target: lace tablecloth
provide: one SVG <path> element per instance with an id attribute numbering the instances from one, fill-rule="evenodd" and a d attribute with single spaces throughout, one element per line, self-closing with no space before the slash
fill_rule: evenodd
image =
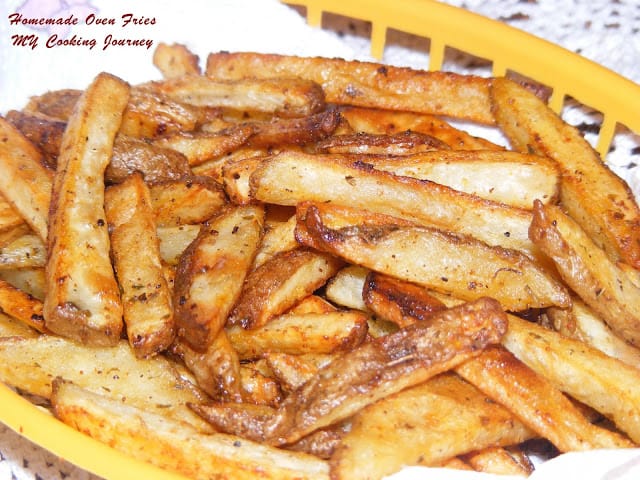
<path id="1" fill-rule="evenodd" d="M 634 0 L 511 0 L 448 0 L 447 2 L 508 23 L 514 26 L 559 44 L 607 67 L 640 84 L 640 3 Z M 97 477 L 69 464 L 37 446 L 0 424 L 0 479 L 33 480 L 37 479 L 84 480 Z M 232 1 L 205 3 L 212 9 L 210 14 L 213 22 L 218 8 L 224 7 L 227 15 L 244 16 L 243 22 L 254 20 L 256 28 L 244 28 L 245 41 L 238 49 L 259 49 L 273 40 L 259 28 L 274 15 L 285 16 L 287 21 L 292 21 L 282 10 L 285 6 L 263 0 Z M 6 22 L 9 14 L 19 8 L 40 9 L 40 16 L 51 14 L 65 8 L 89 11 L 97 1 L 87 0 L 10 0 L 8 10 L 1 21 L 6 23 L 1 30 L 0 49 L 3 60 L 7 54 L 15 54 L 15 47 L 10 46 L 10 33 Z M 341 52 L 339 44 L 346 43 L 348 47 L 344 52 L 353 52 L 353 57 L 366 57 L 368 50 L 366 42 L 350 37 L 354 25 L 347 25 L 336 37 L 335 51 Z M 18 97 L 19 84 L 10 83 L 10 72 L 3 70 L 0 79 L 5 103 Z M 308 33 L 303 21 L 293 29 L 287 29 L 288 42 L 304 41 L 314 44 L 314 36 Z M 189 0 L 178 2 L 161 1 L 154 3 L 158 9 L 187 9 L 193 6 Z M 632 146 L 622 156 L 630 163 L 640 163 L 640 147 Z M 230 48 L 229 44 L 216 44 L 214 40 L 208 47 L 211 51 Z M 236 28 L 236 20 L 222 18 L 223 22 Z M 17 106 L 0 104 L 1 112 Z M 251 38 L 250 32 L 256 32 L 261 38 Z M 392 54 L 386 61 L 397 61 Z M 172 25 L 179 33 L 181 25 Z M 321 50 L 308 50 L 320 54 Z M 42 90 L 31 90 L 35 94 Z M 51 71 L 52 76 L 59 74 Z"/>

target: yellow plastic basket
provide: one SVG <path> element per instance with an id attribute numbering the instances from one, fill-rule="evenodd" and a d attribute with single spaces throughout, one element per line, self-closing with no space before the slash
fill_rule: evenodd
<path id="1" fill-rule="evenodd" d="M 438 70 L 442 68 L 447 46 L 492 62 L 492 75 L 503 76 L 510 70 L 552 88 L 553 93 L 549 103 L 553 110 L 560 114 L 567 96 L 604 115 L 595 149 L 605 158 L 619 124 L 640 135 L 640 86 L 602 66 L 561 47 L 505 24 L 456 7 L 431 0 L 397 0 L 391 1 L 377 0 L 289 0 L 284 3 L 305 7 L 308 24 L 321 27 L 324 12 L 371 22 L 371 56 L 381 60 L 387 41 L 387 33 L 390 29 L 429 38 L 429 70 Z"/>
<path id="2" fill-rule="evenodd" d="M 498 77 L 511 70 L 553 88 L 550 105 L 557 112 L 561 111 L 566 97 L 570 96 L 585 105 L 602 113 L 603 119 L 596 148 L 604 158 L 619 124 L 636 133 L 640 133 L 640 86 L 590 61 L 548 42 L 503 24 L 464 10 L 430 0 L 291 0 L 283 3 L 304 7 L 309 25 L 320 26 L 325 12 L 371 22 L 371 56 L 382 59 L 389 29 L 430 38 L 429 69 L 434 70 L 442 68 L 446 46 L 492 61 L 492 73 Z M 102 477 L 113 479 L 130 478 L 178 479 L 182 477 L 136 460 L 72 429 L 18 395 L 0 383 L 0 402 L 3 411 L 2 422 L 30 440 L 78 466 Z"/>

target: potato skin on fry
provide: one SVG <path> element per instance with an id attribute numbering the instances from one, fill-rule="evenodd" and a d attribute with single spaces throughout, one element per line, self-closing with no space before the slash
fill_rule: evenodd
<path id="1" fill-rule="evenodd" d="M 109 256 L 110 246 L 104 209 L 104 171 L 111 156 L 114 139 L 119 129 L 129 96 L 129 85 L 114 76 L 102 73 L 98 75 L 79 100 L 65 131 L 54 182 L 49 220 L 47 275 L 47 292 L 44 302 L 45 327 L 54 332 L 91 345 L 115 345 L 119 340 L 123 328 L 122 309 L 119 290 Z"/>

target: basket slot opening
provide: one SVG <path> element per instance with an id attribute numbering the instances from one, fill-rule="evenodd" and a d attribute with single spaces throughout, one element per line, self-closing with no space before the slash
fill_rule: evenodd
<path id="1" fill-rule="evenodd" d="M 470 53 L 447 45 L 444 49 L 444 56 L 441 70 L 454 72 L 471 74 L 486 77 L 492 76 L 493 62 L 489 59 L 477 56 Z"/>

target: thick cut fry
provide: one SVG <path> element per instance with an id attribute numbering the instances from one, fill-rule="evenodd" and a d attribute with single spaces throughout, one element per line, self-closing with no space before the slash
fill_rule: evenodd
<path id="1" fill-rule="evenodd" d="M 193 374 L 199 386 L 216 401 L 233 401 L 238 402 L 242 401 L 241 390 L 240 361 L 238 355 L 229 341 L 225 331 L 221 329 L 204 352 L 198 352 L 194 350 L 184 341 L 177 341 L 171 351 L 181 357 L 187 367 Z"/>
<path id="2" fill-rule="evenodd" d="M 550 308 L 546 310 L 546 315 L 550 318 L 553 328 L 565 336 L 578 340 L 594 347 L 608 355 L 640 369 L 640 349 L 630 344 L 620 337 L 614 334 L 604 321 L 589 307 L 578 298 L 573 298 L 571 309 Z"/>
<path id="3" fill-rule="evenodd" d="M 154 145 L 172 149 L 184 155 L 191 167 L 197 166 L 210 160 L 227 154 L 241 147 L 254 132 L 253 126 L 240 124 L 217 132 L 212 133 L 206 132 L 181 132 L 159 138 L 154 141 Z"/>
<path id="4" fill-rule="evenodd" d="M 437 150 L 449 150 L 448 145 L 432 136 L 412 131 L 406 131 L 394 134 L 373 134 L 361 133 L 341 135 L 335 135 L 323 141 L 318 141 L 314 147 L 318 153 L 333 153 L 379 155 L 385 156 L 390 155 L 402 156 Z"/>
<path id="5" fill-rule="evenodd" d="M 171 345 L 175 335 L 175 330 L 171 292 L 164 276 L 149 189 L 144 182 L 141 174 L 134 174 L 121 184 L 107 188 L 105 195 L 105 211 L 110 233 L 111 253 L 121 294 L 126 331 L 129 342 L 137 356 L 145 357 L 157 354 Z"/>
<path id="6" fill-rule="evenodd" d="M 397 176 L 390 173 L 377 170 L 362 161 L 353 161 L 337 155 L 312 155 L 299 152 L 287 151 L 277 155 L 266 161 L 251 177 L 252 196 L 261 201 L 284 205 L 295 205 L 301 201 L 330 202 L 386 214 L 478 238 L 486 243 L 520 250 L 530 255 L 534 254 L 535 249 L 528 237 L 528 228 L 531 221 L 531 212 L 488 201 L 429 181 Z"/>
<path id="7" fill-rule="evenodd" d="M 0 193 L 42 239 L 46 241 L 48 229 L 47 224 L 52 185 L 52 173 L 42 165 L 42 155 L 32 143 L 16 128 L 0 116 L 0 164 L 2 168 L 2 175 L 0 175 Z"/>
<path id="8" fill-rule="evenodd" d="M 200 75 L 199 59 L 198 56 L 191 52 L 185 45 L 179 44 L 168 44 L 161 41 L 155 48 L 152 61 L 154 66 L 161 72 L 164 78 L 173 78 L 180 77 L 184 75 Z"/>
<path id="9" fill-rule="evenodd" d="M 229 80 L 247 77 L 274 78 L 285 76 L 293 76 L 317 82 L 324 90 L 327 102 L 333 103 L 421 112 L 463 118 L 489 124 L 494 123 L 489 96 L 490 79 L 442 72 L 429 72 L 372 63 L 315 57 L 302 57 L 242 52 L 237 53 L 219 52 L 208 55 L 205 75 L 213 78 Z"/>
<path id="10" fill-rule="evenodd" d="M 369 272 L 366 278 L 362 292 L 362 297 L 367 308 L 377 316 L 394 323 L 401 328 L 417 320 L 427 320 L 433 313 L 447 308 L 443 303 L 431 295 L 424 287 L 375 272 Z"/>
<path id="11" fill-rule="evenodd" d="M 190 347 L 199 352 L 204 352 L 215 338 L 224 325 L 230 312 L 240 295 L 245 277 L 253 262 L 262 234 L 264 219 L 264 210 L 262 206 L 248 206 L 240 207 L 230 206 L 205 225 L 195 241 L 190 244 L 181 257 L 177 268 L 174 290 L 174 308 L 178 334 Z"/>
<path id="12" fill-rule="evenodd" d="M 569 214 L 614 261 L 622 260 L 636 268 L 640 268 L 640 210 L 628 185 L 607 167 L 577 129 L 565 122 L 537 97 L 515 83 L 504 78 L 494 79 L 491 90 L 492 103 L 497 122 L 516 150 L 530 152 L 549 157 L 558 162 L 561 171 L 560 200 Z"/>
<path id="13" fill-rule="evenodd" d="M 297 249 L 279 253 L 275 255 L 260 266 L 250 272 L 243 287 L 240 299 L 231 312 L 228 319 L 228 325 L 239 325 L 244 328 L 253 329 L 263 326 L 272 318 L 284 312 L 325 284 L 328 279 L 335 274 L 342 264 L 340 260 L 330 255 L 306 249 Z"/>
<path id="14" fill-rule="evenodd" d="M 45 267 L 47 255 L 45 244 L 40 237 L 32 233 L 27 233 L 12 240 L 0 249 L 0 270 L 20 268 L 28 268 Z"/>
<path id="15" fill-rule="evenodd" d="M 47 275 L 47 292 L 44 302 L 44 314 L 46 327 L 53 332 L 90 344 L 101 345 L 115 345 L 119 340 L 123 325 L 120 296 L 109 256 L 110 247 L 104 210 L 104 171 L 111 156 L 114 139 L 120 125 L 129 94 L 129 86 L 121 80 L 108 74 L 99 74 L 85 92 L 78 102 L 65 131 L 54 182 L 49 220 Z"/>
<path id="16" fill-rule="evenodd" d="M 31 142 L 40 149 L 43 155 L 44 166 L 51 169 L 55 169 L 56 164 L 62 138 L 66 126 L 66 122 L 52 118 L 42 114 L 15 110 L 12 110 L 6 113 L 5 119 L 14 126 Z"/>
<path id="17" fill-rule="evenodd" d="M 212 217 L 227 204 L 227 198 L 221 186 L 208 177 L 192 176 L 184 179 L 158 183 L 150 187 L 150 198 L 156 224 L 160 227 L 167 227 L 202 223 Z"/>
<path id="18" fill-rule="evenodd" d="M 367 159 L 375 168 L 399 175 L 428 180 L 493 201 L 504 203 L 513 207 L 531 209 L 536 198 L 546 203 L 553 203 L 558 199 L 559 183 L 559 173 L 556 165 L 543 157 L 512 152 L 499 151 L 438 150 L 399 158 L 371 158 Z"/>
<path id="19" fill-rule="evenodd" d="M 4 280 L 0 280 L 0 311 L 8 315 L 41 332 L 46 330 L 42 313 L 43 306 L 41 301 L 22 291 Z"/>
<path id="20" fill-rule="evenodd" d="M 70 383 L 57 382 L 53 399 L 53 406 L 56 417 L 80 431 L 101 441 L 127 454 L 134 452 L 139 459 L 152 463 L 166 470 L 171 470 L 192 478 L 216 478 L 228 480 L 252 480 L 257 477 L 276 480 L 328 479 L 327 463 L 310 455 L 286 451 L 248 441 L 243 438 L 215 433 L 204 435 L 188 425 L 150 412 L 114 401 L 108 398 L 82 389 Z"/>
<path id="21" fill-rule="evenodd" d="M 340 257 L 351 263 L 360 265 L 373 270 L 467 300 L 488 296 L 496 297 L 506 310 L 516 311 L 551 306 L 570 306 L 570 296 L 566 288 L 530 259 L 518 251 L 489 246 L 473 238 L 458 236 L 433 228 L 418 226 L 400 226 L 394 223 L 380 224 L 357 224 L 339 229 L 333 229 L 326 226 L 320 210 L 315 206 L 310 206 L 299 220 L 295 235 L 298 241 L 308 246 Z"/>
<path id="22" fill-rule="evenodd" d="M 226 162 L 222 168 L 221 179 L 226 193 L 230 201 L 239 205 L 243 205 L 255 202 L 250 193 L 250 177 L 253 173 L 261 164 L 265 157 L 257 156 L 254 156 L 231 162 Z"/>
<path id="23" fill-rule="evenodd" d="M 94 392 L 107 395 L 121 403 L 136 406 L 168 417 L 187 422 L 204 432 L 211 432 L 211 427 L 188 408 L 187 403 L 206 400 L 206 395 L 172 362 L 161 356 L 145 359 L 137 359 L 128 343 L 123 340 L 113 347 L 88 347 L 60 337 L 42 335 L 37 338 L 0 338 L 0 380 L 27 393 L 49 399 L 52 392 L 52 383 L 58 376 Z"/>
<path id="24" fill-rule="evenodd" d="M 278 116 L 291 117 L 301 117 L 321 111 L 325 108 L 324 91 L 317 83 L 299 77 L 275 78 L 257 78 L 251 74 L 252 78 L 234 79 L 230 81 L 213 79 L 205 76 L 196 76 L 190 75 L 177 78 L 146 84 L 146 87 L 162 93 L 173 99 L 192 105 L 231 108 L 241 111 L 254 111 L 271 113 Z"/>
<path id="25" fill-rule="evenodd" d="M 284 400 L 275 414 L 262 419 L 246 416 L 237 418 L 239 428 L 247 431 L 253 438 L 265 440 L 272 444 L 286 444 L 294 442 L 316 430 L 340 422 L 366 406 L 380 399 L 422 382 L 480 353 L 486 346 L 500 341 L 506 328 L 506 318 L 499 304 L 494 299 L 484 298 L 477 301 L 435 314 L 431 322 L 419 322 L 404 328 L 393 334 L 367 342 L 337 358 Z M 195 406 L 196 412 L 211 420 L 215 420 L 208 416 L 207 405 Z"/>
<path id="26" fill-rule="evenodd" d="M 285 222 L 280 222 L 268 225 L 255 259 L 252 269 L 255 269 L 280 252 L 289 251 L 294 249 L 299 246 L 295 239 L 294 232 L 297 221 L 294 214 Z"/>
<path id="27" fill-rule="evenodd" d="M 183 225 L 171 227 L 158 227 L 157 234 L 160 244 L 160 254 L 162 259 L 165 264 L 173 266 L 177 265 L 181 256 L 186 249 L 197 237 L 201 229 L 201 225 Z"/>
<path id="28" fill-rule="evenodd" d="M 628 448 L 634 445 L 627 438 L 591 424 L 571 402 L 550 382 L 544 377 L 539 375 L 502 347 L 488 348 L 480 355 L 457 367 L 455 371 L 495 401 L 500 403 L 516 414 L 520 420 L 542 437 L 548 439 L 561 451 L 587 450 L 599 448 Z"/>
<path id="29" fill-rule="evenodd" d="M 581 227 L 558 207 L 550 205 L 545 206 L 537 202 L 535 206 L 533 219 L 530 230 L 531 238 L 554 262 L 562 278 L 580 297 L 588 305 L 619 335 L 636 346 L 640 346 L 640 289 L 624 271 L 611 261 L 605 251 L 598 247 Z"/>
<path id="30" fill-rule="evenodd" d="M 227 331 L 230 341 L 242 359 L 257 358 L 268 352 L 277 352 L 293 354 L 314 353 L 329 353 L 351 349 L 362 343 L 366 337 L 367 329 L 367 316 L 360 311 L 335 311 L 326 313 L 284 314 L 271 319 L 267 324 L 249 331 L 239 326 L 229 327 Z"/>
<path id="31" fill-rule="evenodd" d="M 122 182 L 127 176 L 137 171 L 143 173 L 145 181 L 151 185 L 159 182 L 183 179 L 191 174 L 187 158 L 177 151 L 149 143 L 141 139 L 123 135 L 118 135 L 115 140 L 111 160 L 105 172 L 105 181 L 112 183 Z"/>
<path id="32" fill-rule="evenodd" d="M 483 138 L 473 136 L 463 130 L 457 129 L 443 119 L 432 115 L 415 113 L 411 112 L 349 106 L 339 108 L 342 116 L 355 132 L 363 132 L 375 134 L 393 134 L 409 130 L 432 136 L 446 143 L 453 150 L 504 150 L 504 147 L 495 144 Z"/>
<path id="33" fill-rule="evenodd" d="M 0 338 L 6 337 L 35 338 L 40 335 L 38 331 L 28 326 L 23 322 L 8 316 L 3 313 L 0 313 Z"/>
<path id="34" fill-rule="evenodd" d="M 328 281 L 325 290 L 325 294 L 327 298 L 334 303 L 344 307 L 368 311 L 368 308 L 363 299 L 363 291 L 369 269 L 358 265 L 348 265 L 339 271 Z"/>
<path id="35" fill-rule="evenodd" d="M 254 148 L 243 146 L 233 151 L 205 162 L 192 168 L 193 174 L 207 176 L 220 183 L 223 184 L 223 168 L 236 162 L 253 157 L 258 157 L 269 156 L 270 154 L 268 150 L 264 148 Z"/>
<path id="36" fill-rule="evenodd" d="M 515 444 L 533 437 L 534 433 L 521 422 L 509 411 L 454 374 L 449 373 L 436 376 L 424 383 L 383 399 L 363 409 L 354 416 L 351 429 L 342 439 L 330 461 L 332 479 L 380 479 L 398 471 L 404 466 L 420 464 L 430 466 L 435 466 L 453 457 L 490 446 L 505 446 Z"/>
<path id="37" fill-rule="evenodd" d="M 6 269 L 0 269 L 0 278 L 24 292 L 37 299 L 42 301 L 44 299 L 45 285 L 45 275 L 44 268 L 38 267 L 33 268 Z"/>
<path id="38" fill-rule="evenodd" d="M 32 96 L 23 110 L 27 112 L 35 113 L 35 112 L 43 114 L 49 117 L 65 121 L 69 119 L 78 100 L 82 94 L 82 90 L 72 89 L 63 89 L 59 90 L 49 91 L 40 95 Z"/>
<path id="39" fill-rule="evenodd" d="M 505 347 L 524 363 L 562 391 L 611 419 L 619 429 L 625 433 L 636 443 L 640 443 L 640 371 L 581 342 L 563 336 L 559 333 L 510 315 L 508 333 L 503 340 Z"/>

